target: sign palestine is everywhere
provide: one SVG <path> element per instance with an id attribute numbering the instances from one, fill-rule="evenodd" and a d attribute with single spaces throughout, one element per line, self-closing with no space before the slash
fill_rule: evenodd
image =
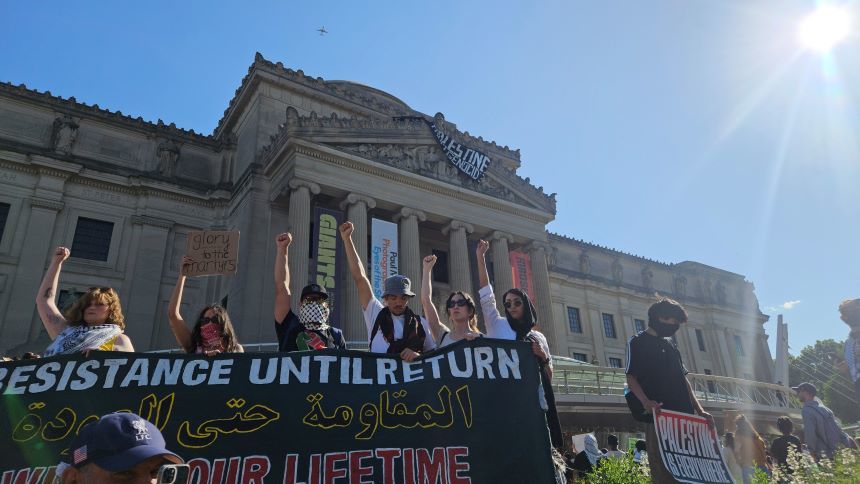
<path id="1" fill-rule="evenodd" d="M 456 142 L 449 136 L 438 129 L 435 123 L 429 123 L 431 130 L 451 163 L 475 181 L 481 181 L 482 177 L 489 166 L 491 160 L 488 156 L 478 151 Z"/>

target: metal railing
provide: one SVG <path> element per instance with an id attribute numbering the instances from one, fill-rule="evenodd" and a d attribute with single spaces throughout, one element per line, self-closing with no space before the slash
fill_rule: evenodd
<path id="1" fill-rule="evenodd" d="M 782 408 L 797 410 L 802 406 L 790 389 L 779 385 L 726 377 L 691 373 L 687 376 L 697 397 L 702 403 L 727 404 L 742 406 L 756 405 L 765 407 Z M 553 387 L 557 395 L 581 395 L 624 396 L 626 387 L 626 375 L 624 369 L 592 366 L 581 366 L 579 367 L 557 368 L 553 373 Z"/>

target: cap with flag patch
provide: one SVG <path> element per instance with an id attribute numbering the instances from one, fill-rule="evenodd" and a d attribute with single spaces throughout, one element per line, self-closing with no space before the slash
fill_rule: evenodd
<path id="1" fill-rule="evenodd" d="M 115 472 L 129 470 L 141 462 L 152 457 L 161 455 L 168 461 L 178 464 L 184 463 L 182 458 L 167 449 L 165 441 L 159 429 L 152 423 L 135 414 L 129 413 L 113 413 L 104 416 L 82 428 L 70 446 L 71 455 L 70 464 L 79 468 L 91 462 L 106 470 Z"/>

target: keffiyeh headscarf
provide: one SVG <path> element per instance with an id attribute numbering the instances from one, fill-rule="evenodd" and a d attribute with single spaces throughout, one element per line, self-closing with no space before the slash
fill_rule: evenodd
<path id="1" fill-rule="evenodd" d="M 99 348 L 106 344 L 110 343 L 123 333 L 119 326 L 114 324 L 102 324 L 104 325 L 85 326 L 87 325 L 75 326 L 70 326 L 60 333 L 50 346 L 46 350 L 43 354 L 44 357 L 66 354 L 80 353 L 85 350 Z"/>
<path id="2" fill-rule="evenodd" d="M 315 301 L 310 301 L 301 304 L 298 316 L 299 320 L 306 329 L 323 331 L 329 328 L 328 322 L 330 311 L 326 303 Z"/>
<path id="3" fill-rule="evenodd" d="M 595 465 L 599 459 L 603 457 L 603 455 L 597 446 L 597 442 L 595 437 L 591 434 L 587 434 L 585 437 L 585 449 L 586 455 L 591 465 Z"/>

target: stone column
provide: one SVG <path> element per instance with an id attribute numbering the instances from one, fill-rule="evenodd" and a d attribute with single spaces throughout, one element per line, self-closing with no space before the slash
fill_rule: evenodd
<path id="1" fill-rule="evenodd" d="M 345 261 L 341 264 L 342 298 L 342 302 L 340 307 L 341 321 L 339 321 L 340 327 L 343 331 L 346 342 L 367 342 L 369 336 L 365 327 L 361 305 L 359 300 L 357 288 L 350 275 Z M 346 210 L 346 219 L 352 222 L 354 227 L 352 238 L 360 259 L 366 272 L 368 268 L 368 210 L 376 207 L 376 201 L 372 198 L 356 193 L 350 193 L 340 206 L 341 210 Z"/>
<path id="2" fill-rule="evenodd" d="M 309 283 L 309 253 L 311 213 L 311 196 L 320 193 L 320 187 L 315 183 L 299 179 L 292 179 L 289 183 L 290 193 L 288 222 L 293 239 L 288 251 L 290 274 L 290 282 L 292 295 L 291 300 L 291 308 L 299 308 L 301 289 Z"/>
<path id="3" fill-rule="evenodd" d="M 36 294 L 44 274 L 48 254 L 53 252 L 51 245 L 53 239 L 52 234 L 58 212 L 65 208 L 62 201 L 33 197 L 30 201 L 30 212 L 26 227 L 25 243 L 22 247 L 13 280 L 9 286 L 11 290 L 8 309 L 0 326 L 2 330 L 1 346 L 3 350 L 37 339 L 42 327 L 41 319 L 36 315 L 35 303 Z"/>
<path id="4" fill-rule="evenodd" d="M 449 236 L 450 261 L 449 268 L 449 278 L 452 291 L 462 291 L 471 293 L 473 290 L 468 249 L 467 238 L 469 234 L 473 233 L 474 227 L 470 224 L 464 222 L 453 220 L 447 226 L 443 228 L 442 233 Z"/>
<path id="5" fill-rule="evenodd" d="M 533 275 L 535 306 L 538 313 L 538 319 L 540 330 L 545 336 L 552 353 L 556 354 L 558 350 L 556 342 L 556 324 L 552 309 L 552 303 L 549 280 L 549 275 L 547 261 L 547 254 L 552 252 L 552 247 L 542 242 L 534 242 L 528 247 Z"/>
<path id="6" fill-rule="evenodd" d="M 494 272 L 493 283 L 494 290 L 498 307 L 501 314 L 505 314 L 502 297 L 505 292 L 513 287 L 512 271 L 509 254 L 508 244 L 514 241 L 511 234 L 499 231 L 495 231 L 490 235 L 491 243 L 492 259 Z"/>
<path id="7" fill-rule="evenodd" d="M 174 221 L 143 215 L 133 215 L 130 222 L 136 226 L 133 232 L 135 250 L 129 252 L 135 260 L 133 272 L 126 275 L 126 280 L 130 283 L 128 289 L 123 290 L 128 299 L 123 301 L 126 324 L 126 333 L 137 351 L 146 351 L 154 349 L 155 338 L 161 328 L 154 327 L 160 320 L 155 313 L 160 310 L 161 283 L 169 232 L 174 225 Z"/>
<path id="8" fill-rule="evenodd" d="M 418 223 L 426 221 L 426 214 L 420 210 L 404 207 L 395 218 L 399 223 L 400 240 L 399 247 L 400 256 L 399 267 L 399 273 L 408 277 L 412 283 L 412 290 L 416 295 L 420 294 L 422 262 L 419 243 L 420 241 Z M 412 309 L 417 311 L 417 307 Z"/>

